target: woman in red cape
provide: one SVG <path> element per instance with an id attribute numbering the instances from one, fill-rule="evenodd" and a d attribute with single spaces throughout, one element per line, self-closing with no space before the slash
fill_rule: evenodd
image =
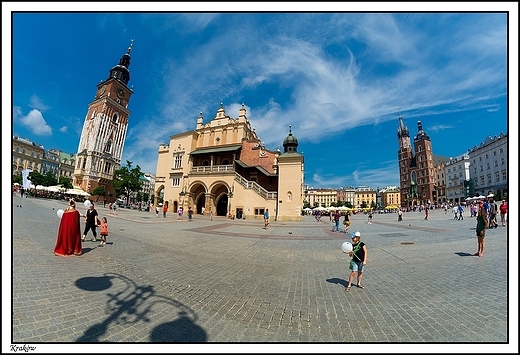
<path id="1" fill-rule="evenodd" d="M 54 250 L 55 255 L 59 256 L 82 255 L 82 249 L 80 219 L 80 213 L 75 208 L 75 201 L 71 199 L 67 208 L 62 215 L 58 231 L 57 240 Z"/>

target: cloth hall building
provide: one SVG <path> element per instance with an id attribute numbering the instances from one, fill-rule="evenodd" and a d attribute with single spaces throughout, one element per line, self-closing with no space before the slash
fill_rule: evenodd
<path id="1" fill-rule="evenodd" d="M 289 127 L 289 133 L 283 142 L 283 154 L 280 150 L 272 151 L 266 148 L 247 119 L 244 105 L 239 109 L 238 118 L 234 119 L 227 115 L 221 103 L 214 118 L 205 123 L 201 112 L 197 119 L 195 130 L 169 136 L 169 143 L 159 145 L 155 185 L 155 204 L 159 203 L 161 197 L 169 212 L 177 212 L 181 207 L 185 214 L 190 206 L 196 214 L 209 214 L 247 219 L 263 219 L 264 212 L 268 209 L 271 219 L 282 221 L 301 221 L 301 212 L 303 205 L 303 156 L 297 152 L 298 141 Z"/>

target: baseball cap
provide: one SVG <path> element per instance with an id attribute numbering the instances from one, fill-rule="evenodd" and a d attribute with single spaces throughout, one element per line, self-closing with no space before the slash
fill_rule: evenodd
<path id="1" fill-rule="evenodd" d="M 354 239 L 356 237 L 361 237 L 361 233 L 359 231 L 355 231 L 355 232 L 351 234 L 351 238 Z"/>

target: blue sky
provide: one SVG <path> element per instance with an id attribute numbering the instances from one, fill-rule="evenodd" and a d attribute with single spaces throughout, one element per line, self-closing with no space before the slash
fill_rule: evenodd
<path id="1" fill-rule="evenodd" d="M 121 8 L 121 3 L 107 3 L 104 11 L 184 11 L 176 13 L 87 13 L 87 4 L 73 5 L 67 3 L 56 10 L 81 11 L 64 13 L 12 13 L 12 19 L 12 34 L 4 43 L 12 41 L 12 105 L 4 104 L 4 117 L 12 116 L 12 134 L 27 138 L 46 147 L 76 153 L 88 105 L 93 100 L 97 84 L 106 78 L 133 40 L 129 84 L 134 90 L 129 106 L 131 112 L 123 158 L 155 174 L 158 146 L 172 135 L 194 129 L 201 110 L 206 123 L 213 118 L 221 102 L 229 116 L 236 118 L 241 104 L 245 104 L 249 119 L 268 149 L 276 150 L 288 133 L 289 125 L 299 141 L 298 151 L 305 156 L 305 184 L 315 187 L 363 186 L 380 187 L 399 184 L 396 131 L 400 111 L 413 139 L 420 119 L 426 132 L 431 137 L 434 154 L 448 157 L 461 155 L 490 136 L 517 130 L 518 67 L 508 67 L 508 54 L 518 62 L 517 40 L 518 30 L 517 4 L 479 3 L 473 8 L 440 6 L 377 4 L 382 11 L 429 11 L 448 10 L 460 12 L 416 13 L 412 12 L 364 13 L 345 12 L 374 10 L 365 4 L 305 3 L 277 8 L 265 4 L 251 9 L 243 5 L 207 4 L 207 13 L 186 13 L 201 10 L 192 4 L 152 3 Z M 516 22 L 512 31 L 506 13 L 463 13 L 458 10 L 514 11 Z M 306 13 L 213 12 L 212 11 L 310 11 Z M 508 124 L 508 79 L 510 97 L 515 98 L 510 114 L 516 119 Z M 34 10 L 44 11 L 50 8 L 36 3 Z M 13 4 L 13 11 L 25 10 L 22 6 Z"/>

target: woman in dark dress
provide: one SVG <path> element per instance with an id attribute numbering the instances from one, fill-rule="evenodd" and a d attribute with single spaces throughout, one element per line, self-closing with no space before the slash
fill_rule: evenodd
<path id="1" fill-rule="evenodd" d="M 59 256 L 82 255 L 82 249 L 80 219 L 80 214 L 75 207 L 75 201 L 71 199 L 68 206 L 61 217 L 56 244 L 54 250 L 55 255 Z"/>

